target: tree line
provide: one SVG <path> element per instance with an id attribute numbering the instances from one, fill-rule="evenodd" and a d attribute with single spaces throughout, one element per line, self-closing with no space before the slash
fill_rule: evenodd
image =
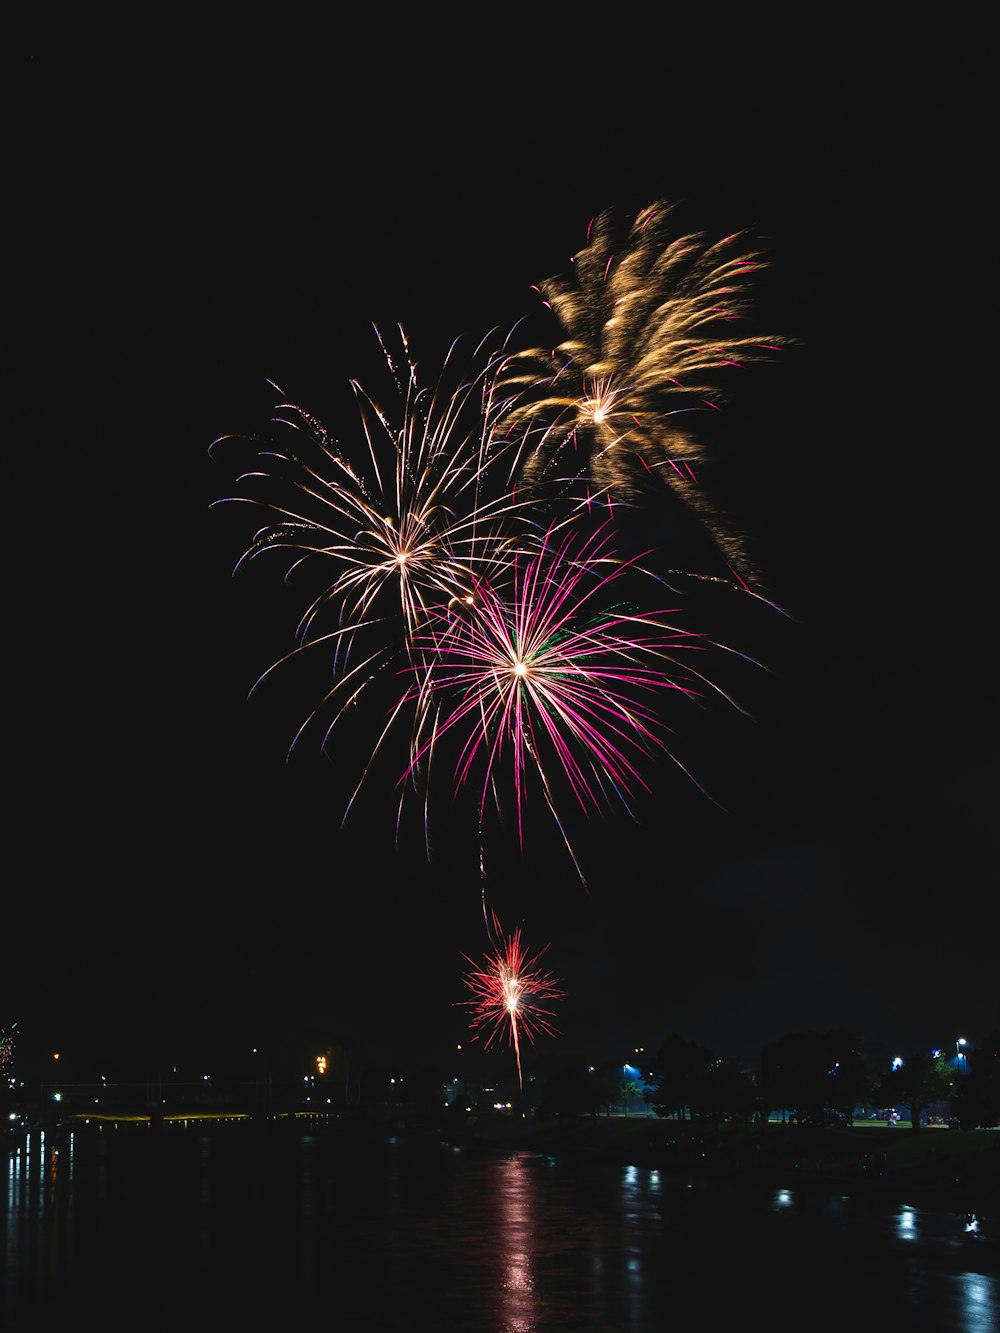
<path id="1" fill-rule="evenodd" d="M 562 1116 L 609 1113 L 612 1107 L 648 1106 L 657 1116 L 713 1123 L 763 1121 L 776 1113 L 793 1122 L 850 1125 L 859 1113 L 902 1106 L 909 1109 L 911 1129 L 919 1131 L 930 1108 L 947 1100 L 951 1118 L 961 1129 L 1000 1126 L 1000 1031 L 998 1027 L 976 1046 L 963 1074 L 955 1069 L 943 1051 L 914 1052 L 884 1069 L 874 1068 L 864 1052 L 861 1035 L 841 1028 L 823 1032 L 791 1032 L 762 1048 L 759 1069 L 753 1070 L 731 1057 L 718 1057 L 706 1047 L 673 1033 L 667 1036 L 652 1056 L 643 1079 L 631 1078 L 626 1067 L 562 1068 L 539 1080 L 535 1107 L 541 1115 Z"/>

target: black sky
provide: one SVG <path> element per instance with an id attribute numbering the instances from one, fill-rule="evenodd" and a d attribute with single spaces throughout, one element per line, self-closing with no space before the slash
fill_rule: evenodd
<path id="1" fill-rule="evenodd" d="M 75 53 L 24 54 L 16 166 L 14 486 L 7 491 L 23 532 L 11 578 L 17 675 L 2 1013 L 38 1042 L 213 1041 L 230 1028 L 253 1039 L 304 1024 L 357 1039 L 393 1059 L 463 1039 L 461 955 L 485 950 L 476 842 L 445 823 L 429 866 L 414 847 L 391 848 L 392 813 L 339 833 L 340 756 L 284 766 L 284 748 L 312 700 L 287 690 L 262 709 L 244 699 L 257 675 L 288 648 L 300 605 L 264 580 L 230 578 L 248 527 L 209 507 L 234 481 L 206 452 L 215 436 L 260 425 L 272 379 L 334 427 L 348 379 L 379 365 L 371 325 L 401 322 L 430 364 L 456 335 L 477 336 L 537 311 L 531 283 L 564 269 L 596 211 L 678 199 L 693 225 L 720 235 L 747 227 L 773 262 L 758 288 L 762 324 L 797 341 L 776 365 L 753 370 L 726 410 L 727 490 L 777 601 L 791 613 L 744 625 L 767 668 L 744 683 L 754 722 L 714 716 L 687 736 L 689 763 L 726 808 L 714 807 L 674 770 L 658 773 L 638 827 L 619 817 L 580 831 L 594 871 L 588 894 L 539 832 L 523 859 L 496 846 L 487 888 L 500 914 L 547 954 L 568 993 L 560 1015 L 565 1049 L 612 1056 L 675 1032 L 748 1059 L 785 1031 L 850 1026 L 893 1052 L 983 1035 L 996 1024 L 992 545 L 989 147 L 977 17 L 941 23 L 919 9 L 902 25 L 856 26 L 844 12 L 820 39 L 773 20 L 721 36 L 660 21 L 648 38 L 590 35 L 569 52 L 558 32 L 449 44 L 428 30 L 318 42 L 309 32 L 174 45 L 120 62 L 92 32 Z"/>

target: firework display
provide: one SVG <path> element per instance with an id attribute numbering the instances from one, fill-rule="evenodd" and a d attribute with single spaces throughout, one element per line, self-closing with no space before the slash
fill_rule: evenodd
<path id="1" fill-rule="evenodd" d="M 378 333 L 391 388 L 385 399 L 350 380 L 359 410 L 350 445 L 340 444 L 312 413 L 292 402 L 279 403 L 265 441 L 226 436 L 212 444 L 214 456 L 251 445 L 252 465 L 238 477 L 239 492 L 215 503 L 262 506 L 272 520 L 256 530 L 236 569 L 267 559 L 281 562 L 286 582 L 302 581 L 309 594 L 292 649 L 259 676 L 251 695 L 292 659 L 315 654 L 328 665 L 327 685 L 291 740 L 291 751 L 310 730 L 330 754 L 335 727 L 376 679 L 401 682 L 382 715 L 373 714 L 372 744 L 347 805 L 348 813 L 390 738 L 405 737 L 399 770 L 400 810 L 408 791 L 430 808 L 429 775 L 457 745 L 451 776 L 456 791 L 482 776 L 477 816 L 481 824 L 487 799 L 511 788 L 519 843 L 531 784 L 554 818 L 582 877 L 564 812 L 575 807 L 590 817 L 612 799 L 628 804 L 657 753 L 666 753 L 667 701 L 714 693 L 730 698 L 696 661 L 720 646 L 680 620 L 681 606 L 661 607 L 664 584 L 642 578 L 638 559 L 618 554 L 616 510 L 640 473 L 659 476 L 705 519 L 735 571 L 745 562 L 742 551 L 713 515 L 693 472 L 703 452 L 694 435 L 679 428 L 680 414 L 707 400 L 714 371 L 762 357 L 776 342 L 732 334 L 729 326 L 746 312 L 746 280 L 761 262 L 735 235 L 713 244 L 698 235 L 670 236 L 671 208 L 662 202 L 642 211 L 616 249 L 613 214 L 599 215 L 568 279 L 550 279 L 539 288 L 568 336 L 552 353 L 514 347 L 512 334 L 486 336 L 467 356 L 456 340 L 438 376 L 424 380 L 402 329 L 392 343 Z M 588 482 L 584 494 L 571 486 L 582 465 Z M 732 585 L 758 596 L 737 571 Z"/>
<path id="2" fill-rule="evenodd" d="M 490 803 L 524 852 L 526 812 L 538 802 L 549 813 L 582 882 L 587 879 L 574 845 L 574 817 L 585 821 L 617 803 L 628 811 L 664 755 L 696 781 L 668 743 L 677 705 L 716 696 L 735 704 L 706 663 L 713 650 L 734 652 L 689 623 L 684 579 L 719 584 L 766 603 L 739 538 L 706 492 L 696 470 L 709 453 L 691 414 L 717 408 L 734 371 L 783 345 L 735 328 L 747 312 L 748 281 L 763 263 L 742 237 L 673 233 L 673 206 L 661 202 L 641 211 L 622 233 L 611 210 L 596 217 L 568 276 L 547 279 L 538 289 L 561 331 L 553 347 L 517 347 L 514 334 L 489 334 L 468 354 L 456 340 L 437 375 L 425 376 L 401 328 L 390 342 L 376 329 L 390 385 L 384 394 L 349 380 L 358 411 L 341 443 L 313 413 L 282 396 L 263 439 L 225 435 L 210 447 L 215 458 L 251 456 L 233 495 L 215 503 L 254 505 L 268 512 L 235 568 L 277 561 L 286 583 L 307 589 L 293 648 L 259 676 L 251 695 L 292 661 L 315 656 L 328 672 L 322 694 L 295 733 L 289 755 L 309 731 L 342 769 L 339 723 L 363 698 L 378 697 L 343 820 L 383 754 L 396 758 L 397 833 L 407 797 L 421 803 L 428 858 L 432 799 L 439 787 L 454 816 L 471 790 L 483 872 L 484 819 Z M 488 1049 L 504 1032 L 521 1067 L 521 1039 L 553 1031 L 546 1003 L 562 993 L 523 946 L 519 929 L 505 937 L 493 915 L 490 956 L 466 976 L 473 1027 Z M 622 517 L 659 498 L 694 513 L 729 566 L 725 571 L 656 569 L 673 530 L 658 516 L 655 549 L 636 554 Z"/>
<path id="3" fill-rule="evenodd" d="M 491 913 L 492 927 L 490 933 L 493 949 L 479 965 L 467 958 L 471 968 L 464 980 L 472 998 L 458 1002 L 471 1010 L 471 1023 L 475 1038 L 483 1039 L 484 1049 L 488 1049 L 500 1038 L 505 1037 L 515 1053 L 519 1084 L 523 1089 L 523 1073 L 521 1061 L 521 1036 L 530 1042 L 539 1034 L 555 1035 L 552 1010 L 546 1004 L 563 996 L 558 979 L 540 968 L 545 949 L 530 957 L 522 942 L 520 927 L 505 937 L 495 913 Z"/>

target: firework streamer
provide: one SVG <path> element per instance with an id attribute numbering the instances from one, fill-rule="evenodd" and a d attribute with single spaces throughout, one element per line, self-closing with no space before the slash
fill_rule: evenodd
<path id="1" fill-rule="evenodd" d="M 766 358 L 786 341 L 776 336 L 747 336 L 736 328 L 747 314 L 749 281 L 766 264 L 740 233 L 713 242 L 700 233 L 679 234 L 672 228 L 674 205 L 661 201 L 642 210 L 622 236 L 614 210 L 603 211 L 592 223 L 585 247 L 574 256 L 570 273 L 542 281 L 537 288 L 564 336 L 555 348 L 532 348 L 512 354 L 499 377 L 511 404 L 499 423 L 508 438 L 518 438 L 519 484 L 539 492 L 551 479 L 582 472 L 600 492 L 633 501 L 648 490 L 650 478 L 658 478 L 694 513 L 731 567 L 747 575 L 753 573 L 741 540 L 703 490 L 697 470 L 707 453 L 703 440 L 684 424 L 695 414 L 719 409 L 723 382 L 729 370 Z"/>
<path id="2" fill-rule="evenodd" d="M 305 408 L 287 401 L 276 405 L 272 435 L 262 449 L 254 439 L 257 467 L 237 479 L 247 493 L 215 501 L 215 505 L 247 503 L 268 509 L 278 520 L 258 529 L 233 573 L 263 556 L 280 553 L 288 583 L 308 561 L 333 568 L 300 620 L 296 636 L 301 648 L 325 640 L 319 626 L 333 611 L 338 629 L 358 628 L 394 614 L 385 597 L 390 594 L 405 634 L 419 623 L 428 596 L 462 596 L 470 570 L 484 559 L 496 559 L 500 518 L 509 519 L 513 503 L 506 488 L 487 493 L 487 479 L 499 451 L 492 426 L 497 414 L 495 374 L 500 359 L 484 339 L 471 355 L 472 367 L 464 377 L 454 342 L 435 385 L 423 387 L 404 332 L 399 329 L 400 349 L 394 351 L 376 329 L 393 387 L 394 407 L 384 407 L 356 380 L 350 382 L 359 406 L 360 435 L 352 455 L 337 446 L 325 426 Z M 209 447 L 212 455 L 241 437 L 224 436 Z"/>

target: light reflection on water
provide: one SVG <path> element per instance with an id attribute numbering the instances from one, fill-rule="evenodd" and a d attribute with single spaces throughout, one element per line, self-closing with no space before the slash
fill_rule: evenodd
<path id="1" fill-rule="evenodd" d="M 536 1325 L 532 1263 L 533 1223 L 532 1215 L 533 1183 L 524 1158 L 510 1157 L 500 1163 L 497 1184 L 497 1206 L 501 1221 L 501 1250 L 503 1271 L 502 1288 L 504 1325 L 513 1333 L 530 1333 Z"/>
<path id="2" fill-rule="evenodd" d="M 34 1134 L 8 1155 L 3 1230 L 4 1263 L 0 1327 L 14 1329 L 99 1316 L 104 1330 L 135 1328 L 135 1308 L 145 1309 L 142 1328 L 191 1327 L 192 1306 L 233 1325 L 250 1320 L 282 1328 L 311 1317 L 343 1319 L 354 1330 L 467 1329 L 492 1333 L 637 1333 L 668 1328 L 725 1329 L 766 1306 L 780 1325 L 806 1323 L 812 1330 L 853 1326 L 859 1308 L 870 1322 L 937 1333 L 994 1333 L 998 1329 L 995 1219 L 966 1217 L 868 1198 L 705 1183 L 646 1168 L 564 1160 L 521 1151 L 491 1152 L 437 1142 L 243 1129 L 175 1129 L 158 1138 L 145 1130 Z"/>

